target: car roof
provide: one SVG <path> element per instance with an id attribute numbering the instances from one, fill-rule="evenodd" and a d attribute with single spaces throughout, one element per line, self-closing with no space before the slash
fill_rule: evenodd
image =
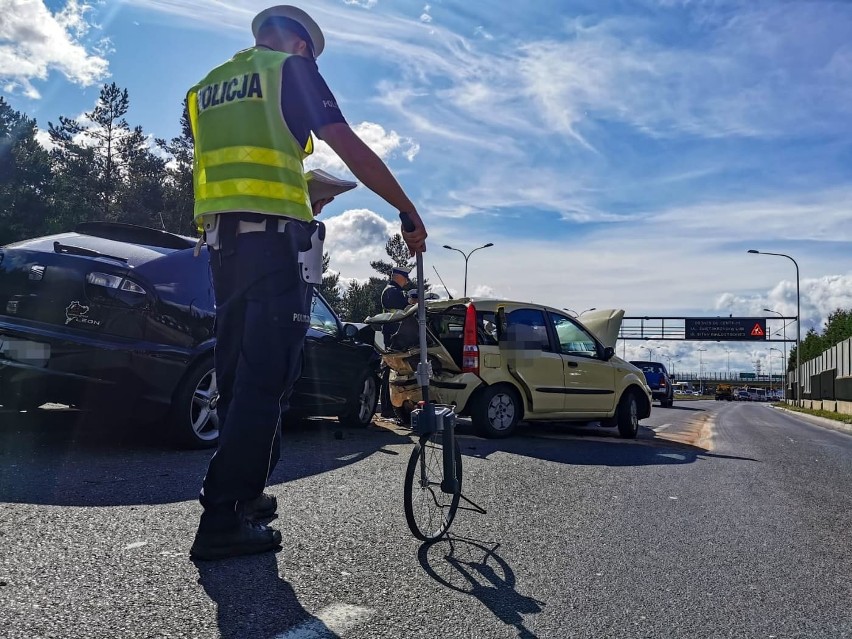
<path id="1" fill-rule="evenodd" d="M 614 347 L 619 336 L 624 313 L 623 309 L 596 309 L 592 312 L 584 313 L 582 317 L 572 317 L 563 310 L 537 303 L 491 298 L 468 297 L 455 299 L 432 301 L 427 302 L 427 309 L 431 311 L 441 311 L 457 306 L 465 306 L 472 303 L 478 311 L 495 312 L 502 306 L 507 313 L 520 309 L 536 309 L 566 317 L 579 324 L 594 335 L 605 347 Z"/>
<path id="2" fill-rule="evenodd" d="M 517 308 L 530 308 L 544 310 L 561 315 L 566 315 L 565 311 L 552 307 L 532 302 L 526 302 L 502 299 L 481 297 L 468 297 L 443 300 L 427 301 L 428 309 L 445 309 L 460 305 L 467 305 L 472 303 L 478 310 L 495 312 L 499 307 L 503 306 L 508 313 Z"/>

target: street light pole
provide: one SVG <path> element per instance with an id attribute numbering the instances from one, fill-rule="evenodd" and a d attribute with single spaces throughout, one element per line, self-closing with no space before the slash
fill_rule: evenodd
<path id="1" fill-rule="evenodd" d="M 770 396 L 772 393 L 772 351 L 776 351 L 780 354 L 783 354 L 781 350 L 774 347 L 770 347 L 769 352 L 769 370 L 770 368 L 769 380 Z"/>
<path id="2" fill-rule="evenodd" d="M 800 364 L 801 348 L 801 331 L 800 298 L 800 286 L 799 267 L 795 259 L 788 255 L 784 254 L 765 252 L 752 249 L 746 251 L 751 254 L 757 254 L 770 255 L 784 257 L 790 260 L 794 263 L 796 270 L 797 300 L 797 312 L 796 357 L 796 395 L 795 399 L 798 404 L 801 397 L 802 389 Z"/>
<path id="3" fill-rule="evenodd" d="M 703 365 L 703 352 L 707 352 L 707 349 L 703 348 L 702 349 L 698 349 L 700 360 L 699 372 L 700 392 L 701 396 L 705 395 L 704 394 Z"/>
<path id="4" fill-rule="evenodd" d="M 725 348 L 725 352 L 726 350 L 727 360 L 727 376 L 729 382 L 730 380 L 730 349 Z"/>
<path id="5" fill-rule="evenodd" d="M 783 366 L 783 376 L 785 381 L 784 386 L 784 399 L 786 399 L 786 390 L 787 368 L 788 364 L 786 350 L 786 321 L 783 314 L 777 311 L 766 308 L 763 311 L 778 314 L 782 318 L 783 346 L 783 359 L 784 357 Z"/>
<path id="6" fill-rule="evenodd" d="M 470 257 L 475 251 L 493 246 L 493 243 L 488 243 L 484 245 L 476 248 L 472 250 L 466 254 L 462 250 L 452 247 L 448 245 L 443 245 L 443 248 L 450 250 L 456 251 L 462 254 L 465 260 L 464 281 L 464 291 L 463 295 L 466 299 L 467 295 L 466 291 L 467 285 L 468 261 Z"/>
<path id="7" fill-rule="evenodd" d="M 651 348 L 646 346 L 642 346 L 644 347 L 639 347 L 649 351 L 649 360 L 652 361 L 653 361 L 653 350 L 655 350 Z"/>

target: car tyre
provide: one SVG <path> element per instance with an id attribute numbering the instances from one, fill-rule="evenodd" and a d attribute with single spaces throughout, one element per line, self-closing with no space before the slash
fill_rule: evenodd
<path id="1" fill-rule="evenodd" d="M 511 436 L 516 429 L 522 415 L 522 407 L 519 395 L 514 389 L 506 385 L 496 385 L 485 388 L 474 401 L 471 413 L 473 424 L 485 437 L 497 439 Z"/>
<path id="2" fill-rule="evenodd" d="M 169 425 L 173 440 L 181 447 L 199 449 L 215 447 L 218 443 L 219 431 L 219 424 L 216 412 L 216 404 L 218 400 L 218 391 L 213 356 L 205 358 L 192 367 L 182 381 L 175 395 L 169 417 Z"/>
<path id="3" fill-rule="evenodd" d="M 636 393 L 632 391 L 627 391 L 622 397 L 618 406 L 616 416 L 619 436 L 628 439 L 633 439 L 637 437 L 639 426 L 639 404 L 637 398 Z"/>
<path id="4" fill-rule="evenodd" d="M 348 427 L 365 428 L 373 421 L 379 397 L 379 378 L 371 371 L 364 374 L 360 379 L 353 398 L 347 411 L 337 417 L 341 424 Z"/>

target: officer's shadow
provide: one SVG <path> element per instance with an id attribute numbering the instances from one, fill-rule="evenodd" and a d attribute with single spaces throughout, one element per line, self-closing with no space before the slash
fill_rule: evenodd
<path id="1" fill-rule="evenodd" d="M 217 618 L 221 639 L 273 639 L 297 627 L 311 631 L 310 636 L 338 637 L 318 619 L 307 612 L 298 601 L 290 584 L 279 576 L 279 571 L 275 553 L 266 553 L 219 561 L 208 562 L 194 561 L 199 573 L 199 582 L 212 601 L 217 605 Z"/>

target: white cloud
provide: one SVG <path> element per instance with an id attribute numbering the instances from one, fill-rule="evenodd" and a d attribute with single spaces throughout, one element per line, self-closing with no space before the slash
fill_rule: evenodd
<path id="1" fill-rule="evenodd" d="M 388 131 L 379 124 L 368 122 L 363 122 L 352 127 L 354 132 L 383 160 L 387 161 L 399 155 L 411 163 L 419 151 L 420 147 L 413 139 L 403 136 L 392 130 Z M 344 163 L 330 147 L 323 141 L 316 139 L 315 151 L 305 162 L 306 169 L 320 168 L 336 174 L 349 174 L 348 170 Z"/>
<path id="2" fill-rule="evenodd" d="M 49 132 L 46 130 L 40 129 L 36 132 L 35 137 L 36 141 L 45 149 L 49 151 L 56 147 L 50 136 Z"/>
<path id="3" fill-rule="evenodd" d="M 568 38 L 531 43 L 522 48 L 521 61 L 528 93 L 541 107 L 546 120 L 583 143 L 580 123 L 608 120 L 625 122 L 649 134 L 665 136 L 686 133 L 708 138 L 737 136 L 774 137 L 794 131 L 834 133 L 850 130 L 852 69 L 848 34 L 852 28 L 852 12 L 840 5 L 801 3 L 765 4 L 741 5 L 732 19 L 709 25 L 699 43 L 690 39 L 680 46 L 649 37 L 652 29 L 646 22 L 614 19 L 592 24 L 580 19 L 573 21 Z M 821 95 L 819 106 L 814 103 L 814 95 Z"/>
<path id="4" fill-rule="evenodd" d="M 352 209 L 334 217 L 324 220 L 327 231 L 325 249 L 331 255 L 331 267 L 345 278 L 364 279 L 375 274 L 369 266 L 369 261 L 386 258 L 385 245 L 390 236 L 398 232 L 398 225 L 389 222 L 369 209 Z"/>
<path id="5" fill-rule="evenodd" d="M 345 4 L 358 6 L 369 9 L 373 7 L 377 4 L 378 0 L 343 0 Z"/>
<path id="6" fill-rule="evenodd" d="M 493 40 L 494 36 L 487 31 L 485 29 L 483 26 L 477 26 L 474 30 L 474 35 L 481 37 L 487 40 Z"/>
<path id="7" fill-rule="evenodd" d="M 803 337 L 805 331 L 810 328 L 821 330 L 831 313 L 837 309 L 852 309 L 852 272 L 844 275 L 829 275 L 816 278 L 807 278 L 800 281 L 801 310 L 803 321 Z M 731 309 L 734 315 L 760 316 L 767 315 L 762 309 L 768 308 L 781 313 L 787 317 L 796 317 L 797 307 L 796 284 L 795 280 L 784 280 L 767 292 L 760 292 L 750 295 L 740 295 L 728 292 L 718 296 L 716 303 L 716 309 Z M 771 322 L 768 330 L 775 332 L 782 330 L 784 323 L 780 318 Z M 788 335 L 792 336 L 795 332 L 795 323 L 788 328 Z"/>
<path id="8" fill-rule="evenodd" d="M 92 26 L 86 17 L 92 8 L 91 4 L 77 0 L 69 0 L 61 11 L 51 13 L 41 0 L 0 0 L 0 15 L 4 16 L 0 24 L 0 76 L 8 87 L 21 91 L 31 99 L 40 99 L 40 94 L 33 81 L 47 79 L 49 72 L 58 70 L 70 81 L 86 87 L 108 77 L 108 63 L 104 56 L 106 44 L 89 47 L 82 41 Z"/>

